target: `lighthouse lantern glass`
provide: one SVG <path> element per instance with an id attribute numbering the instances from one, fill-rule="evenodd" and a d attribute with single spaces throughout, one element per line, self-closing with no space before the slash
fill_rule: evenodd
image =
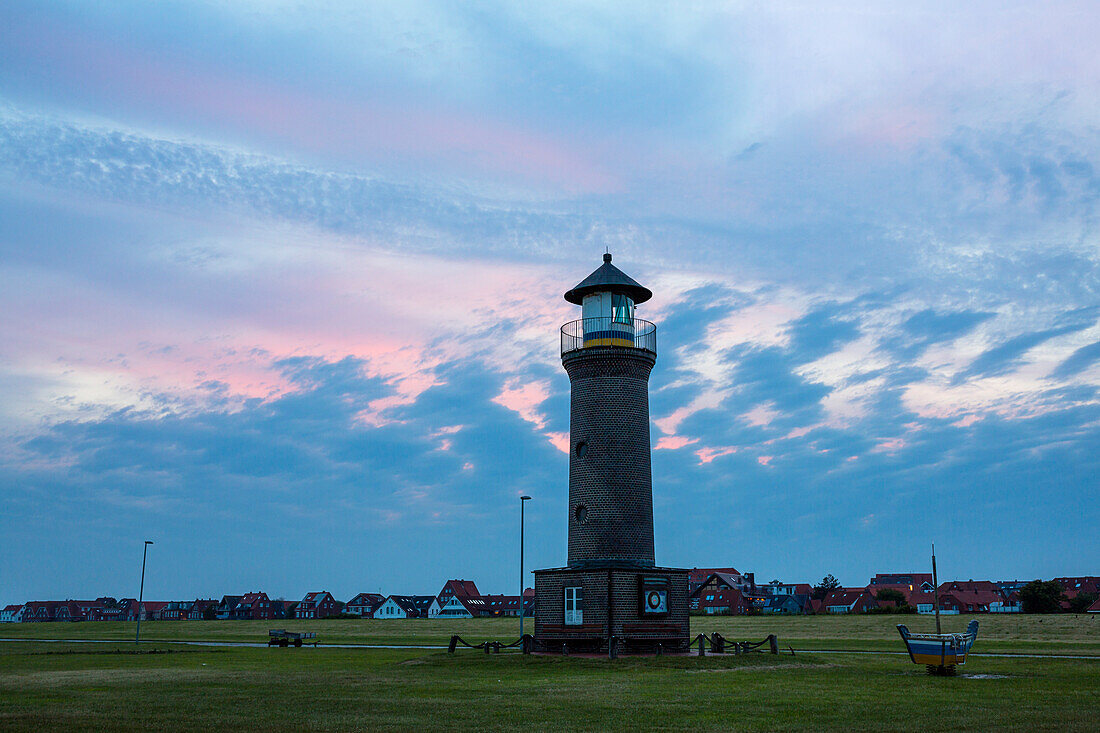
<path id="1" fill-rule="evenodd" d="M 597 292 L 586 295 L 582 302 L 582 326 L 584 337 L 584 347 L 613 346 L 634 347 L 634 304 L 632 299 L 625 294 L 608 292 Z"/>
<path id="2" fill-rule="evenodd" d="M 617 294 L 612 294 L 612 302 L 613 322 L 623 324 L 630 324 L 633 320 L 633 302 L 627 295 Z"/>

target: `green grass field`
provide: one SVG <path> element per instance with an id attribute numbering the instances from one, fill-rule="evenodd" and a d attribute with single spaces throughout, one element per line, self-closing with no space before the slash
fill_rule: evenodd
<path id="1" fill-rule="evenodd" d="M 14 624 L 0 628 L 0 636 L 26 640 L 0 643 L 0 730 L 35 730 L 51 728 L 128 730 L 177 728 L 341 730 L 483 729 L 586 730 L 678 729 L 729 730 L 987 730 L 992 729 L 1095 730 L 1100 701 L 1100 623 L 1087 616 L 985 617 L 974 652 L 1081 653 L 1099 656 L 1094 660 L 973 656 L 957 678 L 933 678 L 903 656 L 796 652 L 795 656 L 749 655 L 740 657 L 587 659 L 556 656 L 487 655 L 467 650 L 454 655 L 423 649 L 292 649 L 195 647 L 152 639 L 263 640 L 271 623 L 165 622 L 142 624 L 144 642 L 135 648 L 132 624 Z M 852 618 L 696 618 L 693 631 L 718 631 L 731 638 L 758 640 L 771 631 L 796 649 L 903 649 L 892 624 L 902 618 L 912 627 L 927 629 L 930 618 L 861 616 Z M 514 638 L 519 631 L 516 619 L 454 621 L 367 621 L 287 622 L 286 628 L 315 631 L 329 643 L 444 643 L 452 630 L 471 640 Z M 119 638 L 108 643 L 46 643 L 42 638 Z M 961 629 L 968 619 L 956 617 L 946 622 Z"/>
<path id="2" fill-rule="evenodd" d="M 489 639 L 511 641 L 519 637 L 518 618 L 431 620 L 217 621 L 143 622 L 142 639 L 146 641 L 217 641 L 266 642 L 268 629 L 281 627 L 293 630 L 315 631 L 321 644 L 446 645 L 453 632 L 474 643 Z M 935 631 L 933 617 L 908 615 L 855 615 L 851 616 L 717 616 L 692 618 L 692 634 L 718 632 L 730 639 L 759 641 L 770 633 L 776 633 L 785 649 L 788 644 L 795 649 L 903 650 L 895 625 L 903 622 L 914 631 Z M 980 614 L 979 650 L 1002 653 L 1047 653 L 1100 655 L 1100 614 L 1034 616 Z M 136 624 L 123 622 L 8 625 L 0 626 L 0 638 L 133 640 Z M 944 631 L 963 631 L 972 616 L 943 616 Z M 533 622 L 528 618 L 526 631 L 533 630 Z"/>

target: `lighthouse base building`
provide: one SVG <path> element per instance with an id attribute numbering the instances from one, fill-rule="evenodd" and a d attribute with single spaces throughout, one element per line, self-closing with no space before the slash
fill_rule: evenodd
<path id="1" fill-rule="evenodd" d="M 634 567 L 607 568 L 600 570 L 565 567 L 535 571 L 536 610 L 535 615 L 535 641 L 545 650 L 558 650 L 564 645 L 570 651 L 605 651 L 612 637 L 618 639 L 620 651 L 652 651 L 658 644 L 667 649 L 682 647 L 689 637 L 687 570 L 656 567 L 641 569 Z M 663 599 L 653 594 L 663 592 Z M 650 611 L 651 602 L 656 608 Z M 659 609 L 663 600 L 665 608 Z"/>
<path id="2" fill-rule="evenodd" d="M 571 382 L 568 539 L 568 565 L 535 571 L 535 643 L 546 650 L 603 650 L 613 643 L 621 651 L 677 647 L 689 640 L 687 570 L 655 566 L 648 394 L 649 375 L 656 362 L 656 326 L 634 317 L 634 306 L 649 299 L 653 294 L 611 264 L 611 255 L 604 255 L 604 264 L 564 296 L 567 301 L 582 306 L 582 318 L 562 326 L 562 361 Z"/>

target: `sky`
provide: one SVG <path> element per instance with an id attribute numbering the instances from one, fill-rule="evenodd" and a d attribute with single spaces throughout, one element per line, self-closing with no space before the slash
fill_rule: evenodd
<path id="1" fill-rule="evenodd" d="M 7 2 L 0 5 L 0 577 L 0 601 L 137 595 L 143 540 L 151 540 L 144 596 L 169 600 L 261 590 L 290 599 L 324 588 L 343 601 L 359 592 L 435 594 L 448 578 L 473 578 L 483 592 L 518 593 L 519 496 L 526 493 L 526 569 L 565 564 L 569 382 L 560 364 L 558 327 L 580 315 L 561 295 L 613 254 L 615 264 L 655 293 L 636 315 L 658 324 L 658 362 L 649 383 L 657 563 L 673 567 L 734 567 L 763 581 L 814 582 L 830 572 L 846 585 L 864 585 L 875 572 L 927 571 L 933 541 L 942 579 L 1007 579 L 1100 574 L 1100 232 L 1100 8 L 1090 2 L 873 3 L 333 2 Z"/>

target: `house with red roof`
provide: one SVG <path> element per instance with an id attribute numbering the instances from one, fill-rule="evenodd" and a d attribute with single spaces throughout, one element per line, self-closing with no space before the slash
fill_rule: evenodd
<path id="1" fill-rule="evenodd" d="M 992 604 L 1002 604 L 1005 599 L 996 583 L 989 581 L 970 581 L 952 581 L 941 584 L 938 590 L 942 605 L 944 599 L 951 598 L 960 613 L 988 613 Z"/>
<path id="2" fill-rule="evenodd" d="M 168 606 L 170 602 L 158 601 L 143 601 L 137 605 L 142 620 L 160 620 L 165 610 Z"/>
<path id="3" fill-rule="evenodd" d="M 340 611 L 337 602 L 328 591 L 308 593 L 299 603 L 295 613 L 296 618 L 303 619 L 323 618 L 337 615 Z"/>
<path id="4" fill-rule="evenodd" d="M 265 620 L 286 618 L 282 604 L 277 604 L 271 601 L 265 592 L 250 592 L 241 596 L 233 612 L 232 618 L 242 620 Z"/>
<path id="5" fill-rule="evenodd" d="M 729 567 L 727 568 L 693 568 L 688 574 L 688 589 L 689 595 L 705 583 L 710 580 L 712 575 L 719 575 L 723 577 L 723 582 L 730 588 L 737 588 L 743 591 L 752 590 L 755 585 L 754 573 L 742 574 L 735 568 Z"/>
<path id="6" fill-rule="evenodd" d="M 518 617 L 523 609 L 523 598 L 518 595 L 499 595 L 489 594 L 481 597 L 485 605 L 485 615 L 490 616 L 511 616 Z"/>
<path id="7" fill-rule="evenodd" d="M 874 598 L 866 588 L 844 588 L 832 591 L 826 595 L 822 605 L 826 614 L 837 614 L 859 613 L 875 607 Z"/>
<path id="8" fill-rule="evenodd" d="M 1098 598 L 1087 610 L 1088 613 L 1100 613 L 1100 598 Z"/>
<path id="9" fill-rule="evenodd" d="M 187 613 L 186 618 L 190 620 L 207 620 L 208 616 L 216 618 L 218 601 L 211 599 L 197 599 L 191 603 Z"/>
<path id="10" fill-rule="evenodd" d="M 55 615 L 59 602 L 53 601 L 30 601 L 25 604 L 22 622 L 48 622 L 56 620 Z"/>
<path id="11" fill-rule="evenodd" d="M 709 574 L 698 583 L 694 590 L 689 590 L 689 595 L 700 590 L 720 590 L 737 589 L 745 593 L 750 593 L 754 591 L 761 591 L 745 576 L 737 573 L 733 574 L 720 571 L 716 571 Z"/>
<path id="12" fill-rule="evenodd" d="M 428 616 L 432 618 L 440 617 L 449 618 L 469 618 L 490 615 L 478 589 L 473 581 L 453 579 L 447 581 L 435 598 L 435 603 L 431 604 L 428 610 Z"/>
<path id="13" fill-rule="evenodd" d="M 689 596 L 689 613 L 705 615 L 742 615 L 752 608 L 751 604 L 739 588 L 711 588 L 701 587 Z"/>
<path id="14" fill-rule="evenodd" d="M 444 606 L 451 597 L 470 598 L 480 598 L 481 594 L 478 589 L 474 581 L 458 579 L 453 579 L 447 581 L 441 590 L 436 596 L 440 606 Z"/>
<path id="15" fill-rule="evenodd" d="M 1063 588 L 1063 598 L 1060 604 L 1063 611 L 1072 611 L 1070 602 L 1078 596 L 1084 594 L 1095 599 L 1100 597 L 1100 578 L 1089 576 L 1073 577 L 1054 578 Z"/>
<path id="16" fill-rule="evenodd" d="M 123 599 L 119 601 L 119 606 L 121 613 L 119 620 L 128 621 L 135 621 L 137 617 L 138 602 L 136 598 L 131 599 Z"/>
<path id="17" fill-rule="evenodd" d="M 1100 577 L 1094 576 L 1082 576 L 1078 577 L 1064 577 L 1054 578 L 1053 580 L 1061 585 L 1065 594 L 1071 598 L 1080 593 L 1088 593 L 1100 595 Z"/>
<path id="18" fill-rule="evenodd" d="M 385 602 L 386 596 L 375 593 L 359 593 L 345 604 L 344 612 L 348 614 L 359 616 L 363 618 L 372 618 L 375 610 Z"/>
<path id="19" fill-rule="evenodd" d="M 0 623 L 16 623 L 21 621 L 24 608 L 24 604 L 11 604 L 0 610 Z"/>
<path id="20" fill-rule="evenodd" d="M 935 611 L 935 594 L 932 592 L 913 592 L 909 598 L 909 604 L 915 608 L 918 614 L 933 614 Z M 961 613 L 954 597 L 950 596 L 940 596 L 940 613 L 949 615 Z"/>
<path id="21" fill-rule="evenodd" d="M 1001 593 L 1001 599 L 990 604 L 989 608 L 989 612 L 994 613 L 1018 613 L 1022 611 L 1022 604 L 1018 590 L 1006 593 L 1002 588 Z"/>
<path id="22" fill-rule="evenodd" d="M 235 618 L 236 610 L 243 596 L 237 595 L 225 595 L 218 603 L 216 609 L 216 618 L 219 620 L 227 620 Z"/>
<path id="23" fill-rule="evenodd" d="M 904 592 L 923 591 L 930 591 L 934 589 L 932 573 L 878 573 L 869 581 L 868 588 L 874 594 L 878 590 L 889 588 Z"/>

